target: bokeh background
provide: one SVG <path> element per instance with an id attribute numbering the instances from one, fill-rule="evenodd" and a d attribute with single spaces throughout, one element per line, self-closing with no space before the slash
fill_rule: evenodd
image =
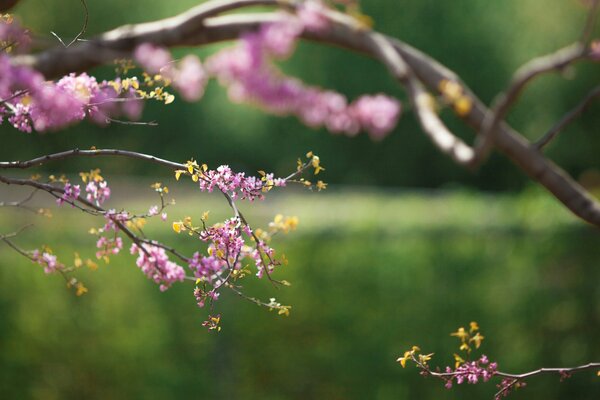
<path id="1" fill-rule="evenodd" d="M 212 82 L 200 103 L 148 104 L 143 119 L 157 121 L 158 127 L 113 125 L 105 129 L 86 123 L 59 133 L 26 135 L 1 124 L 1 159 L 23 159 L 61 150 L 90 147 L 131 149 L 182 162 L 192 157 L 213 166 L 224 164 L 249 172 L 261 169 L 285 174 L 295 167 L 295 159 L 311 149 L 322 157 L 329 189 L 319 194 L 292 189 L 276 193 L 262 204 L 241 204 L 253 225 L 265 225 L 277 213 L 300 216 L 299 230 L 274 242 L 291 262 L 277 274 L 292 283 L 290 288 L 276 289 L 267 282 L 247 282 L 247 293 L 293 305 L 291 317 L 280 317 L 225 292 L 214 309 L 224 315 L 220 334 L 207 333 L 201 325 L 206 313 L 195 306 L 190 286 L 178 285 L 163 294 L 136 269 L 133 256 L 124 254 L 94 272 L 80 271 L 90 293 L 78 298 L 66 289 L 60 277 L 49 276 L 4 245 L 0 249 L 0 399 L 31 399 L 235 398 L 244 399 L 409 399 L 492 398 L 494 384 L 444 389 L 442 383 L 420 377 L 414 368 L 402 369 L 394 360 L 414 343 L 435 354 L 434 365 L 450 365 L 458 343 L 448 334 L 476 319 L 486 337 L 482 351 L 510 373 L 600 360 L 600 235 L 571 215 L 500 155 L 494 155 L 478 173 L 467 172 L 436 151 L 408 111 L 392 135 L 378 143 L 364 135 L 350 138 L 307 128 L 293 118 L 272 117 L 250 106 L 230 104 L 223 89 Z M 421 48 L 457 72 L 486 103 L 505 86 L 513 71 L 525 61 L 570 43 L 579 36 L 586 13 L 579 0 L 459 0 L 448 2 L 429 0 L 364 0 L 363 11 L 374 18 L 377 29 Z M 175 182 L 169 172 L 136 160 L 72 160 L 37 171 L 69 174 L 99 166 L 115 190 L 110 205 L 143 212 L 157 200 L 149 185 L 156 180 L 167 184 L 178 205 L 169 211 L 169 221 L 210 210 L 213 222 L 228 216 L 227 204 L 218 196 L 199 195 L 190 182 Z M 312 84 L 334 88 L 352 98 L 364 93 L 384 92 L 404 100 L 406 96 L 380 65 L 359 55 L 304 42 L 282 68 Z M 537 138 L 599 82 L 598 64 L 581 64 L 561 75 L 548 75 L 532 83 L 508 120 L 529 139 Z M 67 260 L 77 251 L 85 257 L 94 256 L 94 237 L 84 233 L 101 222 L 71 209 L 54 209 L 51 221 L 18 210 L 0 209 L 2 234 L 32 221 L 37 225 L 15 241 L 27 250 L 46 244 Z M 548 154 L 593 191 L 600 177 L 600 105 L 596 102 L 549 147 Z M 199 2 L 186 0 L 176 2 L 89 0 L 89 35 L 124 24 L 171 16 Z M 50 30 L 67 39 L 76 35 L 83 20 L 79 0 L 22 1 L 14 12 L 38 35 L 52 41 Z M 600 378 L 589 371 L 560 384 L 555 376 L 534 378 L 514 399 L 592 399 L 600 397 Z M 173 235 L 169 223 L 150 221 L 147 232 L 190 253 L 199 245 L 193 239 Z M 472 133 L 446 111 L 443 116 L 458 134 L 471 141 Z M 228 43 L 201 49 L 178 49 L 176 56 L 192 51 L 204 57 Z M 2 200 L 18 200 L 24 192 L 1 187 Z M 111 67 L 95 70 L 100 77 L 113 78 Z M 40 195 L 35 204 L 53 206 L 53 200 Z"/>

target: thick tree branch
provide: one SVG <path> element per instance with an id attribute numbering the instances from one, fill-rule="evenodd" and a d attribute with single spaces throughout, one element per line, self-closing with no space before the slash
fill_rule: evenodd
<path id="1" fill-rule="evenodd" d="M 208 2 L 175 17 L 149 23 L 122 27 L 85 42 L 81 42 L 67 48 L 57 48 L 35 55 L 15 57 L 13 62 L 34 67 L 50 79 L 70 72 L 86 70 L 115 59 L 129 56 L 138 44 L 148 42 L 171 47 L 178 46 L 195 46 L 235 39 L 244 32 L 257 29 L 263 23 L 281 19 L 276 13 L 239 14 L 207 18 L 221 12 L 249 5 L 279 5 L 276 0 L 248 1 L 224 1 Z M 527 174 L 544 186 L 559 200 L 576 215 L 594 225 L 600 226 L 600 205 L 578 184 L 560 168 L 547 159 L 521 135 L 497 117 L 498 121 L 491 131 L 493 144 Z M 423 53 L 396 39 L 387 38 L 418 79 L 431 89 L 439 92 L 439 83 L 443 80 L 459 81 L 474 104 L 471 112 L 462 118 L 479 133 L 483 130 L 490 115 L 502 115 L 503 102 L 492 112 L 461 82 L 457 75 Z M 303 32 L 303 38 L 343 47 L 377 58 L 365 29 L 334 22 L 328 30 L 320 32 Z M 507 98 L 514 98 L 525 84 L 537 74 L 564 66 L 581 57 L 581 48 L 576 46 L 564 50 L 550 60 L 538 59 L 518 73 Z M 434 131 L 440 131 L 437 126 Z"/>

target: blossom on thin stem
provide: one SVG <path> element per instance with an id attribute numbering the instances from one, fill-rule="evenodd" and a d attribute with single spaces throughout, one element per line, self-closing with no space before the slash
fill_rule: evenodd
<path id="1" fill-rule="evenodd" d="M 56 200 L 57 203 L 60 207 L 64 202 L 73 203 L 79 198 L 80 192 L 80 185 L 73 185 L 69 182 L 66 182 L 64 188 L 64 192 L 62 196 Z"/>
<path id="2" fill-rule="evenodd" d="M 139 255 L 135 263 L 148 278 L 152 279 L 156 283 L 160 285 L 160 290 L 165 291 L 176 281 L 182 282 L 185 278 L 185 272 L 183 268 L 172 261 L 170 261 L 164 249 L 160 247 L 144 243 L 140 246 L 134 242 L 130 249 L 130 253 Z"/>
<path id="3" fill-rule="evenodd" d="M 35 262 L 44 267 L 44 271 L 46 274 L 50 274 L 58 270 L 64 266 L 57 261 L 57 256 L 52 254 L 50 251 L 46 251 L 40 252 L 37 248 L 31 252 L 31 259 Z"/>

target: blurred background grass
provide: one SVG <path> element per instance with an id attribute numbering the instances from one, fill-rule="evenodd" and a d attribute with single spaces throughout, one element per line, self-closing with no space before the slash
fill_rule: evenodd
<path id="1" fill-rule="evenodd" d="M 493 384 L 445 390 L 441 383 L 420 377 L 414 369 L 403 370 L 393 361 L 413 343 L 435 354 L 434 365 L 447 366 L 458 346 L 448 333 L 476 319 L 485 334 L 484 352 L 507 371 L 518 372 L 543 366 L 572 365 L 600 359 L 599 237 L 597 231 L 583 225 L 540 189 L 532 188 L 518 170 L 497 155 L 480 171 L 471 175 L 432 148 L 408 112 L 390 137 L 377 144 L 362 136 L 353 139 L 310 130 L 291 118 L 270 117 L 250 107 L 230 104 L 221 88 L 211 83 L 203 100 L 198 104 L 149 105 L 143 118 L 160 122 L 158 127 L 112 126 L 105 130 L 86 123 L 57 134 L 26 135 L 0 125 L 2 160 L 22 159 L 71 148 L 110 147 L 137 150 L 180 161 L 193 157 L 214 166 L 223 163 L 251 172 L 261 168 L 287 174 L 297 157 L 312 149 L 322 157 L 330 190 L 318 194 L 286 190 L 259 204 L 242 204 L 252 223 L 263 226 L 278 212 L 301 217 L 299 230 L 275 241 L 291 262 L 277 276 L 292 282 L 292 287 L 278 290 L 265 282 L 248 282 L 247 293 L 293 305 L 291 317 L 285 319 L 227 293 L 216 304 L 224 319 L 222 333 L 209 335 L 201 325 L 206 313 L 195 306 L 190 286 L 179 285 L 163 294 L 136 269 L 133 257 L 125 254 L 94 272 L 80 271 L 91 292 L 79 299 L 66 289 L 61 277 L 50 277 L 3 245 L 0 250 L 0 398 L 71 399 L 191 398 L 330 399 L 399 399 L 492 398 Z M 577 0 L 433 1 L 369 1 L 362 4 L 380 30 L 422 48 L 456 71 L 487 102 L 504 87 L 513 70 L 528 59 L 567 44 L 577 37 L 586 13 Z M 77 160 L 49 166 L 53 173 L 73 174 L 99 165 L 115 190 L 110 205 L 142 212 L 157 201 L 148 185 L 157 179 L 168 184 L 179 204 L 169 212 L 169 221 L 210 209 L 212 222 L 229 215 L 221 197 L 200 195 L 184 182 L 177 183 L 161 169 L 135 160 Z M 283 68 L 311 83 L 334 88 L 353 98 L 365 92 L 382 91 L 405 99 L 401 89 L 372 60 L 313 44 L 301 44 L 295 56 Z M 582 65 L 570 72 L 571 80 L 549 75 L 534 83 L 509 118 L 528 138 L 537 138 L 598 82 L 598 66 Z M 88 258 L 94 254 L 94 238 L 84 233 L 99 221 L 65 207 L 47 221 L 16 210 L 0 209 L 2 234 L 31 221 L 37 226 L 18 237 L 18 245 L 28 249 L 48 244 L 67 261 L 76 250 Z M 599 107 L 596 103 L 560 137 L 548 153 L 576 177 L 595 175 L 600 165 Z M 123 24 L 170 16 L 198 2 L 130 1 L 90 1 L 90 35 Z M 37 33 L 48 38 L 51 30 L 68 39 L 77 33 L 82 17 L 78 0 L 21 1 L 15 13 Z M 515 399 L 599 398 L 600 386 L 594 373 L 583 373 L 561 384 L 555 377 L 535 378 Z M 168 223 L 155 222 L 147 232 L 191 254 L 197 244 L 194 240 L 173 234 Z M 452 128 L 468 139 L 471 133 L 448 114 L 443 114 Z M 2 200 L 18 199 L 23 192 L 1 188 Z M 197 51 L 205 57 L 221 45 Z M 95 72 L 111 78 L 110 67 Z"/>

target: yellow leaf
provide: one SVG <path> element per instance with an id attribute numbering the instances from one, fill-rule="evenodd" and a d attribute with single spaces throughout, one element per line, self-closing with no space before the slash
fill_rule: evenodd
<path id="1" fill-rule="evenodd" d="M 477 332 L 475 336 L 474 336 L 468 341 L 470 342 L 474 342 L 475 344 L 476 349 L 478 349 L 480 346 L 484 338 L 485 337 L 479 334 L 481 333 Z"/>
<path id="2" fill-rule="evenodd" d="M 80 296 L 88 292 L 88 290 L 80 281 L 76 286 L 76 296 Z"/>
<path id="3" fill-rule="evenodd" d="M 479 327 L 477 322 L 473 321 L 471 322 L 470 323 L 470 333 L 472 333 L 479 330 Z"/>
<path id="4" fill-rule="evenodd" d="M 469 334 L 465 331 L 464 327 L 460 327 L 456 332 L 449 334 L 452 336 L 454 336 L 458 338 L 462 341 L 464 342 L 465 341 L 469 338 Z"/>
<path id="5" fill-rule="evenodd" d="M 470 112 L 472 108 L 472 102 L 470 98 L 466 96 L 461 96 L 454 104 L 454 109 L 457 114 L 462 117 L 468 115 Z"/>
<path id="6" fill-rule="evenodd" d="M 431 353 L 426 355 L 420 354 L 419 355 L 419 360 L 422 364 L 426 364 L 427 362 L 427 361 L 431 360 L 432 357 L 434 353 Z"/>
<path id="7" fill-rule="evenodd" d="M 86 266 L 93 271 L 95 271 L 98 267 L 97 263 L 96 263 L 90 259 L 87 259 L 86 262 Z"/>
<path id="8" fill-rule="evenodd" d="M 178 222 L 173 222 L 172 227 L 172 228 L 176 233 L 180 233 L 180 232 L 182 228 L 182 222 L 180 221 Z"/>
<path id="9" fill-rule="evenodd" d="M 444 96 L 447 100 L 453 103 L 459 100 L 463 93 L 463 90 L 460 84 L 454 81 L 449 80 L 445 79 L 439 83 L 439 90 Z"/>
<path id="10" fill-rule="evenodd" d="M 455 364 L 455 368 L 457 368 L 465 362 L 465 360 L 457 354 L 454 354 Z"/>
<path id="11" fill-rule="evenodd" d="M 74 266 L 77 268 L 81 267 L 83 264 L 83 262 L 78 253 L 74 253 Z"/>

